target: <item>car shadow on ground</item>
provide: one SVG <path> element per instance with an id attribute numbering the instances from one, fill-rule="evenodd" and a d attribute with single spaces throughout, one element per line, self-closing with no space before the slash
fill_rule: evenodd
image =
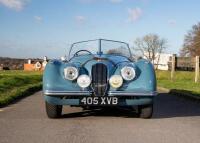
<path id="1" fill-rule="evenodd" d="M 200 116 L 200 101 L 198 100 L 193 99 L 182 96 L 181 98 L 181 95 L 177 96 L 175 95 L 171 95 L 167 93 L 161 93 L 156 97 L 154 107 L 154 113 L 153 118 L 166 118 L 181 117 L 185 117 Z"/>
<path id="2" fill-rule="evenodd" d="M 155 97 L 153 118 L 155 119 L 166 118 L 181 117 L 200 116 L 200 101 L 198 100 L 193 100 L 186 98 L 178 96 L 172 95 L 167 94 L 169 93 L 161 93 L 156 97 Z M 65 114 L 62 115 L 62 118 L 72 118 L 93 116 L 102 117 L 115 117 L 134 118 L 138 118 L 137 110 L 132 109 L 134 108 L 116 107 L 107 107 L 103 108 L 99 108 L 91 110 L 85 110 L 77 112 Z"/>
<path id="3" fill-rule="evenodd" d="M 83 108 L 83 111 L 79 112 L 77 112 L 65 114 L 62 115 L 62 118 L 73 118 L 86 117 L 90 116 L 101 117 L 119 117 L 130 118 L 134 118 L 138 117 L 138 115 L 134 109 L 130 108 L 120 107 L 121 108 L 117 107 L 105 107 L 101 108 L 91 109 L 84 110 Z"/>

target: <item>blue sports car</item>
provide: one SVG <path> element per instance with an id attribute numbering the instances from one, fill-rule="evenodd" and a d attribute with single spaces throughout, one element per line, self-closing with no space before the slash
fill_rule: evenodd
<path id="1" fill-rule="evenodd" d="M 46 111 L 49 118 L 57 118 L 61 116 L 62 112 L 62 105 L 68 105 L 86 108 L 92 108 L 106 106 L 125 106 L 136 107 L 139 117 L 144 118 L 151 118 L 153 111 L 153 103 L 155 95 L 157 95 L 156 88 L 156 77 L 153 65 L 148 61 L 144 59 L 134 59 L 128 44 L 124 42 L 102 39 L 92 40 L 77 42 L 71 45 L 67 58 L 49 61 L 45 69 L 43 76 L 43 92 L 46 104 Z"/>

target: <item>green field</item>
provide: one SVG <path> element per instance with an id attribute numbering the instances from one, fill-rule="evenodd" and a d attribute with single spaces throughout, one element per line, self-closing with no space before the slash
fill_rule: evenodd
<path id="1" fill-rule="evenodd" d="M 194 80 L 194 76 L 195 76 L 194 72 L 176 71 L 175 73 L 175 77 L 173 81 L 171 80 L 170 79 L 170 72 L 168 71 L 156 71 L 157 79 L 157 83 L 159 87 L 163 87 L 172 90 L 176 89 L 174 90 L 178 91 L 195 95 L 200 96 L 200 83 L 195 83 Z"/>
<path id="2" fill-rule="evenodd" d="M 6 105 L 7 104 L 21 97 L 29 95 L 35 92 L 36 91 L 41 90 L 42 86 L 41 80 L 42 82 L 42 76 L 41 72 L 34 72 L 16 71 L 0 71 L 0 106 Z"/>

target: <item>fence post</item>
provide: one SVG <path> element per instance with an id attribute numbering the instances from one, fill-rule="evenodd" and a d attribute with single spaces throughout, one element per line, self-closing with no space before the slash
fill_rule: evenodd
<path id="1" fill-rule="evenodd" d="M 175 65 L 176 59 L 175 61 L 176 57 L 176 54 L 173 54 L 172 56 L 171 69 L 171 80 L 174 80 L 174 75 L 175 69 Z"/>
<path id="2" fill-rule="evenodd" d="M 196 84 L 199 80 L 199 56 L 196 56 L 195 61 L 195 82 Z"/>

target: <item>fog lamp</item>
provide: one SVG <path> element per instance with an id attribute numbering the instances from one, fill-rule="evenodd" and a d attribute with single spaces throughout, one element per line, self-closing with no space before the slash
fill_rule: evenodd
<path id="1" fill-rule="evenodd" d="M 111 77 L 109 81 L 109 84 L 114 88 L 118 88 L 122 86 L 123 82 L 123 80 L 121 76 L 119 75 L 115 75 L 111 76 Z"/>

